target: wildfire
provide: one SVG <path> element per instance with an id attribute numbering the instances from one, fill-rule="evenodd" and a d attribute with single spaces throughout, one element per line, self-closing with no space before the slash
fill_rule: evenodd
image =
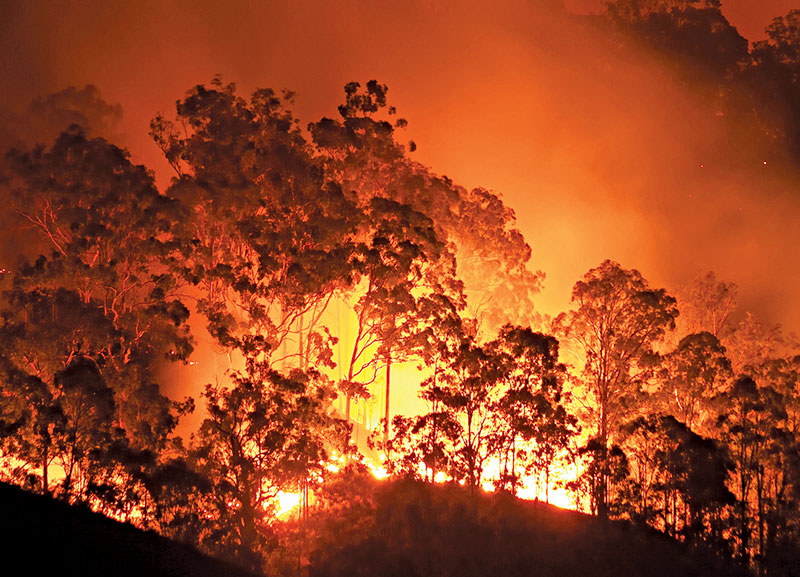
<path id="1" fill-rule="evenodd" d="M 301 503 L 301 497 L 300 493 L 292 493 L 280 491 L 277 496 L 278 507 L 277 508 L 277 517 L 286 517 Z"/>
<path id="2" fill-rule="evenodd" d="M 367 466 L 369 466 L 371 472 L 374 477 L 379 480 L 385 479 L 389 476 L 384 466 L 377 466 L 371 463 Z"/>
<path id="3" fill-rule="evenodd" d="M 517 491 L 517 496 L 524 500 L 544 502 L 563 509 L 576 510 L 575 497 L 562 486 L 575 479 L 577 472 L 566 463 L 557 461 L 551 466 L 549 476 L 549 483 L 544 480 L 543 475 L 538 477 L 534 475 L 521 477 L 521 485 Z M 487 469 L 487 480 L 482 483 L 483 491 L 493 492 L 496 488 L 493 480 L 500 475 L 500 464 L 495 462 L 489 465 Z"/>
<path id="4" fill-rule="evenodd" d="M 535 485 L 530 487 L 526 486 L 519 491 L 518 496 L 523 499 L 534 501 L 544 501 L 554 506 L 563 509 L 575 510 L 575 505 L 574 500 L 567 491 L 562 488 L 551 488 L 547 494 L 542 488 L 537 489 Z"/>

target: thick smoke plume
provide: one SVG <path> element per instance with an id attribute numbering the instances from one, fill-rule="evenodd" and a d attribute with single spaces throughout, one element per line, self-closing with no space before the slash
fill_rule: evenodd
<path id="1" fill-rule="evenodd" d="M 147 136 L 149 120 L 159 111 L 171 116 L 175 101 L 190 87 L 220 74 L 246 92 L 260 86 L 297 91 L 297 115 L 306 123 L 334 113 L 345 81 L 377 78 L 390 86 L 390 100 L 410 122 L 408 136 L 420 145 L 415 158 L 467 186 L 484 186 L 503 193 L 533 248 L 533 266 L 548 275 L 538 308 L 552 315 L 568 306 L 570 287 L 581 274 L 607 257 L 640 269 L 654 284 L 675 287 L 707 269 L 739 284 L 744 307 L 791 328 L 800 327 L 800 310 L 794 297 L 800 282 L 800 258 L 793 249 L 799 239 L 797 177 L 752 145 L 747 130 L 715 115 L 707 93 L 688 89 L 663 62 L 619 48 L 618 40 L 568 12 L 560 1 L 499 1 L 484 6 L 422 0 L 397 5 L 364 1 L 284 3 L 146 2 L 127 5 L 5 2 L 2 11 L 2 136 L 19 138 L 31 100 L 74 86 L 96 85 L 108 102 L 121 104 L 126 114 L 115 130 L 115 140 L 131 149 L 134 159 L 155 169 L 162 187 L 169 183 L 170 171 Z M 567 8 L 591 9 L 587 2 L 571 1 Z"/>

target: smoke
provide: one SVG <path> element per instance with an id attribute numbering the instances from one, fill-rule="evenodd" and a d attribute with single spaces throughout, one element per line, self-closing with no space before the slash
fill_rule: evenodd
<path id="1" fill-rule="evenodd" d="M 238 83 L 244 95 L 259 86 L 297 91 L 296 112 L 303 124 L 335 113 L 346 81 L 375 78 L 390 85 L 389 99 L 410 123 L 406 136 L 419 144 L 415 159 L 467 186 L 485 186 L 503 194 L 533 249 L 533 267 L 548 274 L 538 308 L 552 315 L 569 306 L 571 285 L 586 271 L 608 257 L 640 270 L 654 285 L 674 287 L 709 269 L 740 285 L 743 305 L 770 321 L 800 328 L 800 309 L 795 298 L 800 282 L 800 258 L 794 249 L 800 236 L 796 178 L 752 146 L 745 130 L 713 115 L 713 103 L 683 86 L 671 72 L 644 55 L 620 51 L 616 42 L 567 12 L 560 1 L 496 1 L 483 5 L 429 0 L 401 3 L 351 2 L 227 2 L 177 0 L 129 3 L 5 2 L 0 15 L 0 46 L 3 50 L 0 84 L 4 110 L 24 110 L 33 98 L 72 86 L 97 85 L 107 102 L 120 103 L 126 112 L 114 130 L 119 143 L 129 147 L 135 160 L 155 169 L 161 187 L 168 185 L 171 172 L 147 136 L 149 121 L 159 111 L 169 116 L 185 90 L 218 74 Z"/>

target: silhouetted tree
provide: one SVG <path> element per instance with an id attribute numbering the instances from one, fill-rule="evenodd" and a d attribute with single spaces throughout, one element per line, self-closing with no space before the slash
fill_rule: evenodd
<path id="1" fill-rule="evenodd" d="M 781 395 L 770 386 L 759 387 L 751 377 L 744 376 L 738 379 L 720 400 L 724 404 L 719 421 L 721 439 L 728 446 L 731 457 L 736 467 L 734 489 L 737 501 L 738 515 L 737 536 L 739 540 L 739 556 L 745 561 L 749 560 L 753 552 L 751 540 L 752 529 L 751 524 L 755 517 L 758 524 L 757 532 L 759 551 L 763 550 L 763 501 L 764 461 L 767 457 L 770 441 L 787 417 Z M 756 515 L 751 514 L 751 499 L 756 496 Z"/>
<path id="2" fill-rule="evenodd" d="M 464 322 L 459 316 L 449 316 L 449 322 L 435 324 L 422 334 L 424 338 L 424 360 L 431 368 L 431 373 L 420 385 L 419 397 L 426 403 L 426 411 L 414 416 L 397 415 L 392 420 L 392 434 L 388 440 L 382 440 L 387 458 L 386 467 L 389 473 L 407 477 L 428 479 L 432 482 L 437 479 L 437 473 L 451 475 L 456 466 L 455 455 L 462 428 L 457 416 L 448 406 L 449 391 L 442 388 L 442 376 L 449 371 L 449 365 L 463 347 L 471 342 L 475 335 L 474 324 Z"/>
<path id="3" fill-rule="evenodd" d="M 558 317 L 555 322 L 556 329 L 571 342 L 583 368 L 581 377 L 585 390 L 584 396 L 589 423 L 595 430 L 600 449 L 589 452 L 603 457 L 603 448 L 608 448 L 622 424 L 633 416 L 631 406 L 643 381 L 651 375 L 658 357 L 651 348 L 668 329 L 673 328 L 678 313 L 674 299 L 663 289 L 652 289 L 638 271 L 625 269 L 618 264 L 607 260 L 597 268 L 591 270 L 574 286 L 572 300 L 577 308 Z M 605 468 L 600 467 L 600 482 L 592 485 L 600 492 L 594 496 L 600 517 L 607 517 L 607 486 L 603 481 Z"/>
<path id="4" fill-rule="evenodd" d="M 557 456 L 565 450 L 576 431 L 576 419 L 566 411 L 563 387 L 564 366 L 558 362 L 558 344 L 555 338 L 525 328 L 506 325 L 494 341 L 480 346 L 466 333 L 460 343 L 439 359 L 434 374 L 423 382 L 420 395 L 428 404 L 429 411 L 414 417 L 395 417 L 395 433 L 389 443 L 389 470 L 413 477 L 425 477 L 428 470 L 432 481 L 439 471 L 456 480 L 464 480 L 473 489 L 482 483 L 487 465 L 493 461 L 499 469 L 499 478 L 493 479 L 496 487 L 516 492 L 525 476 L 541 475 L 549 486 L 549 472 Z"/>
<path id="5" fill-rule="evenodd" d="M 789 345 L 780 325 L 774 325 L 761 322 L 756 316 L 748 312 L 730 333 L 722 341 L 726 349 L 726 356 L 730 359 L 732 368 L 735 373 L 741 373 L 748 366 L 755 366 L 769 360 L 783 356 Z"/>
<path id="6" fill-rule="evenodd" d="M 314 144 L 325 168 L 327 177 L 340 183 L 343 189 L 353 194 L 367 218 L 358 236 L 361 249 L 354 265 L 358 283 L 351 300 L 356 320 L 356 331 L 342 388 L 347 396 L 345 413 L 350 416 L 351 395 L 369 396 L 365 386 L 377 380 L 381 368 L 385 371 L 384 435 L 387 439 L 390 419 L 391 364 L 422 356 L 420 335 L 464 307 L 461 282 L 456 280 L 456 262 L 449 243 L 453 231 L 441 217 L 449 213 L 448 203 L 458 198 L 458 193 L 451 190 L 440 196 L 436 187 L 441 181 L 429 176 L 424 168 L 409 161 L 406 153 L 413 143 L 407 147 L 397 142 L 397 130 L 405 127 L 405 120 L 395 118 L 396 110 L 387 104 L 387 86 L 371 79 L 364 87 L 354 81 L 345 85 L 345 103 L 339 106 L 340 119 L 325 118 L 309 126 Z"/>
<path id="7" fill-rule="evenodd" d="M 333 391 L 331 384 L 316 371 L 293 371 L 287 376 L 272 370 L 265 364 L 249 367 L 246 372 L 234 373 L 232 386 L 208 385 L 205 392 L 208 414 L 201 427 L 193 453 L 198 469 L 214 483 L 208 506 L 214 519 L 213 530 L 202 537 L 205 547 L 256 568 L 268 550 L 270 526 L 277 504 L 276 497 L 280 491 L 291 491 L 311 478 L 312 473 L 321 471 L 332 449 L 347 454 L 349 429 L 345 423 L 329 414 Z"/>
<path id="8" fill-rule="evenodd" d="M 364 386 L 376 380 L 380 368 L 385 368 L 388 380 L 391 363 L 423 357 L 426 343 L 425 334 L 439 324 L 456 315 L 463 306 L 460 283 L 455 279 L 455 264 L 441 240 L 437 238 L 432 221 L 424 215 L 396 202 L 378 197 L 373 199 L 367 212 L 370 226 L 368 243 L 357 254 L 354 260 L 355 275 L 362 276 L 353 308 L 357 319 L 352 351 L 347 367 L 345 389 L 347 396 L 346 418 L 349 418 L 350 398 L 353 391 L 362 389 L 361 396 L 365 395 Z M 388 403 L 390 383 L 387 379 L 385 394 Z M 390 419 L 387 404 L 385 418 Z"/>
<path id="9" fill-rule="evenodd" d="M 151 125 L 153 136 L 178 174 L 168 192 L 183 203 L 186 217 L 181 234 L 182 253 L 173 265 L 185 282 L 197 288 L 197 309 L 207 318 L 209 332 L 225 348 L 272 363 L 304 369 L 316 365 L 331 365 L 331 334 L 319 321 L 334 293 L 350 288 L 355 233 L 361 218 L 352 196 L 336 183 L 324 180 L 290 111 L 291 93 L 280 97 L 270 90 L 257 90 L 249 101 L 237 96 L 235 85 L 215 80 L 210 87 L 197 86 L 178 102 L 176 122 L 157 117 Z"/>
<path id="10" fill-rule="evenodd" d="M 754 42 L 751 53 L 752 66 L 749 70 L 749 88 L 754 92 L 753 105 L 760 119 L 777 147 L 788 146 L 796 156 L 800 148 L 800 87 L 800 10 L 791 10 L 784 16 L 776 17 L 766 29 L 767 39 Z"/>
<path id="11" fill-rule="evenodd" d="M 662 367 L 658 374 L 658 384 L 655 394 L 658 404 L 666 414 L 672 415 L 691 430 L 709 432 L 714 428 L 716 419 L 713 413 L 713 401 L 717 395 L 727 388 L 732 373 L 725 349 L 716 337 L 707 331 L 689 335 L 683 338 L 676 349 L 664 356 Z"/>
<path id="12" fill-rule="evenodd" d="M 800 480 L 797 476 L 798 442 L 798 358 L 793 357 L 772 359 L 759 364 L 746 367 L 745 371 L 758 383 L 765 406 L 767 421 L 760 426 L 765 432 L 765 446 L 755 471 L 754 503 L 750 504 L 757 524 L 753 531 L 758 540 L 759 564 L 773 567 L 773 572 L 780 563 L 779 557 L 799 548 L 796 534 L 798 505 L 796 485 Z"/>
<path id="13" fill-rule="evenodd" d="M 733 468 L 724 451 L 715 441 L 698 435 L 672 416 L 662 416 L 654 414 L 634 420 L 625 427 L 629 435 L 625 441 L 625 447 L 631 456 L 630 461 L 634 470 L 634 494 L 637 498 L 637 517 L 673 536 L 697 542 L 704 540 L 716 546 L 721 545 L 724 508 L 733 503 L 733 496 L 726 487 L 728 475 Z"/>
<path id="14" fill-rule="evenodd" d="M 607 16 L 618 28 L 632 35 L 641 43 L 660 55 L 666 56 L 667 63 L 672 66 L 680 65 L 679 74 L 696 85 L 707 83 L 716 88 L 724 85 L 727 80 L 738 71 L 739 64 L 747 58 L 748 43 L 728 21 L 722 11 L 720 0 L 615 0 L 607 3 Z"/>
<path id="15" fill-rule="evenodd" d="M 576 495 L 577 506 L 584 506 L 580 499 L 588 498 L 588 510 L 593 515 L 605 518 L 610 515 L 621 515 L 624 509 L 630 507 L 631 498 L 626 493 L 630 472 L 629 462 L 626 454 L 619 445 L 613 444 L 609 446 L 601 442 L 597 437 L 593 437 L 575 451 L 582 472 L 575 480 L 568 482 L 567 487 Z"/>
<path id="16" fill-rule="evenodd" d="M 500 477 L 496 486 L 510 489 L 515 492 L 523 477 L 540 476 L 544 478 L 546 499 L 549 499 L 550 473 L 557 457 L 567 450 L 578 431 L 576 418 L 566 411 L 567 399 L 562 389 L 566 367 L 558 361 L 558 342 L 554 337 L 534 332 L 529 328 L 506 325 L 491 346 L 499 357 L 499 361 L 505 365 L 502 380 L 503 389 L 494 405 L 493 441 L 501 464 Z"/>
<path id="17" fill-rule="evenodd" d="M 696 333 L 707 332 L 720 339 L 727 335 L 731 329 L 731 315 L 736 309 L 738 305 L 738 288 L 734 283 L 718 281 L 713 271 L 694 280 L 677 293 L 678 306 L 681 313 L 677 323 L 681 338 L 690 334 Z"/>
<path id="18" fill-rule="evenodd" d="M 175 202 L 157 193 L 152 176 L 144 167 L 132 165 L 126 152 L 99 138 L 87 139 L 81 128 L 73 126 L 49 147 L 7 153 L 1 186 L 4 198 L 8 198 L 18 219 L 29 226 L 40 238 L 30 249 L 43 253 L 33 262 L 21 262 L 14 272 L 13 283 L 1 299 L 4 378 L 0 378 L 4 396 L 22 393 L 26 403 L 24 425 L 9 432 L 14 455 L 23 468 L 36 469 L 35 486 L 69 500 L 86 501 L 112 515 L 133 519 L 148 507 L 142 475 L 169 447 L 179 416 L 192 408 L 191 402 L 175 403 L 163 395 L 154 377 L 161 361 L 184 359 L 192 349 L 187 325 L 188 311 L 176 293 L 176 283 L 166 264 L 173 252 L 172 235 L 176 221 Z M 57 477 L 60 489 L 52 484 Z"/>

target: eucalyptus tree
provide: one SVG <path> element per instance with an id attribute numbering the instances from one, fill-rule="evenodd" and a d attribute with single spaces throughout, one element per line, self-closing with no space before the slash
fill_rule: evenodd
<path id="1" fill-rule="evenodd" d="M 765 466 L 773 440 L 778 441 L 787 417 L 783 396 L 769 385 L 759 386 L 752 377 L 742 375 L 720 399 L 722 408 L 719 420 L 720 438 L 727 445 L 735 467 L 733 487 L 737 502 L 738 518 L 736 533 L 738 540 L 738 552 L 741 559 L 747 561 L 751 558 L 754 548 L 751 538 L 753 531 L 752 523 L 755 518 L 757 525 L 758 553 L 764 552 L 763 518 L 764 512 L 763 506 Z M 755 496 L 756 512 L 752 512 L 752 503 Z"/>
<path id="2" fill-rule="evenodd" d="M 349 425 L 329 412 L 334 393 L 328 381 L 316 370 L 294 370 L 284 373 L 270 369 L 264 362 L 232 375 L 233 386 L 207 385 L 205 394 L 208 416 L 203 422 L 192 451 L 192 459 L 197 469 L 213 483 L 213 490 L 206 501 L 208 513 L 213 519 L 213 531 L 202 536 L 203 545 L 211 550 L 244 563 L 258 565 L 252 560 L 268 554 L 271 527 L 278 505 L 279 492 L 294 492 L 319 479 L 325 471 L 324 466 L 334 451 L 346 455 L 349 450 Z"/>
<path id="3" fill-rule="evenodd" d="M 396 261 L 397 271 L 386 278 L 405 276 L 401 283 L 394 284 L 415 298 L 406 298 L 403 325 L 417 329 L 390 333 L 407 336 L 390 347 L 384 346 L 394 340 L 385 334 L 376 339 L 364 306 L 383 297 L 380 291 L 372 295 L 374 287 L 387 282 L 375 275 L 389 272 L 383 268 L 372 268 L 365 271 L 354 307 L 358 325 L 345 385 L 350 394 L 360 391 L 364 395 L 364 382 L 376 378 L 374 370 L 380 363 L 385 366 L 388 381 L 393 356 L 424 358 L 424 350 L 414 349 L 415 334 L 436 323 L 447 322 L 436 311 L 463 311 L 467 317 L 478 318 L 480 327 L 489 336 L 507 322 L 530 323 L 534 319 L 532 297 L 540 288 L 541 274 L 527 269 L 532 252 L 515 225 L 515 216 L 498 195 L 484 189 L 467 190 L 411 160 L 409 155 L 415 148 L 414 143 L 402 144 L 399 136 L 407 124 L 388 102 L 388 87 L 373 80 L 362 86 L 356 82 L 345 85 L 345 103 L 339 106 L 339 119 L 325 118 L 309 125 L 313 142 L 329 177 L 353 193 L 372 218 L 372 227 L 364 228 L 363 244 L 372 249 L 375 229 L 387 229 L 387 224 L 398 222 L 394 216 L 390 222 L 374 208 L 377 202 L 426 217 L 425 227 L 395 231 L 390 235 L 405 234 L 411 244 L 418 252 L 415 261 Z M 374 354 L 378 342 L 383 343 L 381 353 Z"/>
<path id="4" fill-rule="evenodd" d="M 658 373 L 658 381 L 655 393 L 657 404 L 664 413 L 674 416 L 692 430 L 710 435 L 715 426 L 714 402 L 718 395 L 727 389 L 733 376 L 731 364 L 726 355 L 726 350 L 715 336 L 708 332 L 687 335 L 680 342 L 675 350 L 665 355 L 663 364 Z"/>
<path id="5" fill-rule="evenodd" d="M 590 270 L 573 288 L 572 301 L 576 308 L 559 316 L 555 321 L 556 331 L 568 339 L 583 366 L 580 376 L 584 389 L 586 424 L 593 428 L 599 447 L 598 458 L 603 459 L 611 442 L 617 439 L 620 428 L 625 421 L 637 416 L 637 397 L 645 381 L 651 377 L 659 360 L 652 348 L 668 329 L 673 328 L 678 314 L 674 299 L 663 289 L 653 289 L 636 269 L 624 269 L 618 263 L 606 260 L 598 267 Z M 601 464 L 596 498 L 600 517 L 607 517 L 607 488 L 605 480 L 609 474 Z"/>
<path id="6" fill-rule="evenodd" d="M 757 383 L 757 395 L 752 407 L 758 411 L 750 415 L 741 415 L 738 424 L 734 424 L 736 417 L 728 414 L 723 422 L 721 431 L 737 449 L 736 454 L 741 456 L 736 463 L 745 469 L 737 472 L 737 494 L 742 495 L 749 476 L 752 480 L 748 483 L 752 490 L 746 503 L 755 525 L 752 529 L 753 539 L 758 545 L 758 558 L 761 563 L 775 565 L 786 548 L 797 548 L 797 530 L 800 519 L 797 514 L 800 494 L 800 461 L 798 429 L 798 416 L 800 412 L 800 388 L 798 379 L 800 364 L 797 357 L 774 358 L 745 367 L 744 372 Z M 720 399 L 721 405 L 736 409 L 741 403 L 732 403 L 728 395 Z M 754 461 L 747 461 L 747 444 L 755 452 Z"/>
<path id="7" fill-rule="evenodd" d="M 340 119 L 324 118 L 308 127 L 328 178 L 336 181 L 351 194 L 367 218 L 357 237 L 359 245 L 354 262 L 357 283 L 351 301 L 356 321 L 355 334 L 341 385 L 347 397 L 345 413 L 349 419 L 351 396 L 368 396 L 367 386 L 377 380 L 380 369 L 385 372 L 384 442 L 388 439 L 390 415 L 391 364 L 421 357 L 425 352 L 420 346 L 422 335 L 443 318 L 463 308 L 462 287 L 456 276 L 456 263 L 446 231 L 441 225 L 439 209 L 419 198 L 431 196 L 424 178 L 415 177 L 422 170 L 407 159 L 408 147 L 397 142 L 397 129 L 405 128 L 406 120 L 395 118 L 396 110 L 387 103 L 387 87 L 371 79 L 362 90 L 360 83 L 352 82 L 345 85 L 345 103 L 338 107 Z"/>
<path id="8" fill-rule="evenodd" d="M 159 193 L 147 168 L 132 164 L 126 152 L 100 138 L 89 138 L 75 125 L 48 147 L 10 151 L 5 158 L 0 188 L 20 226 L 28 226 L 37 238 L 29 251 L 40 256 L 22 255 L 2 300 L 4 377 L 1 381 L 7 399 L 20 391 L 29 401 L 27 425 L 16 430 L 15 446 L 32 448 L 19 458 L 38 468 L 36 485 L 45 492 L 53 490 L 47 467 L 59 458 L 64 478 L 59 495 L 84 499 L 91 484 L 100 503 L 111 495 L 116 502 L 121 485 L 132 482 L 133 471 L 147 463 L 133 464 L 137 454 L 148 462 L 167 449 L 179 416 L 190 408 L 192 403 L 175 403 L 163 395 L 155 379 L 158 362 L 185 359 L 193 347 L 187 325 L 188 311 L 177 292 L 177 282 L 168 267 L 177 215 L 175 202 Z M 72 482 L 79 478 L 85 482 L 76 497 Z M 86 410 L 101 420 L 87 425 Z M 104 459 L 106 470 L 102 475 L 96 465 Z"/>
<path id="9" fill-rule="evenodd" d="M 272 364 L 278 361 L 298 368 L 331 363 L 331 334 L 318 324 L 322 313 L 334 294 L 350 287 L 355 234 L 363 215 L 350 194 L 334 181 L 325 180 L 290 110 L 292 94 L 277 95 L 270 89 L 257 90 L 249 100 L 236 95 L 236 86 L 216 80 L 209 86 L 196 86 L 178 104 L 174 122 L 158 116 L 151 124 L 152 134 L 177 173 L 168 193 L 181 201 L 186 214 L 180 256 L 174 264 L 184 281 L 197 287 L 197 309 L 207 318 L 209 331 L 223 347 Z"/>
<path id="10" fill-rule="evenodd" d="M 352 194 L 325 176 L 292 115 L 290 93 L 279 96 L 267 89 L 256 91 L 249 100 L 237 95 L 235 85 L 215 81 L 209 86 L 196 86 L 178 103 L 176 120 L 154 119 L 151 132 L 177 173 L 168 192 L 182 203 L 185 216 L 179 254 L 171 264 L 195 297 L 197 310 L 206 318 L 209 332 L 234 360 L 226 376 L 207 386 L 205 395 L 207 414 L 191 452 L 194 462 L 213 484 L 211 509 L 224 538 L 216 545 L 220 551 L 250 564 L 264 549 L 278 491 L 307 485 L 333 448 L 345 452 L 347 426 L 332 414 L 333 383 L 321 370 L 334 366 L 332 348 L 337 339 L 322 317 L 333 297 L 351 290 L 356 280 L 360 230 L 366 217 Z"/>
<path id="11" fill-rule="evenodd" d="M 734 282 L 718 281 L 714 272 L 709 272 L 702 276 L 694 279 L 689 284 L 678 291 L 677 298 L 678 304 L 681 314 L 677 323 L 680 337 L 696 333 L 707 332 L 719 339 L 726 337 L 732 330 L 731 318 L 738 305 L 738 287 Z"/>
<path id="12" fill-rule="evenodd" d="M 722 547 L 727 508 L 734 503 L 734 497 L 727 487 L 728 478 L 733 469 L 733 465 L 724 446 L 715 440 L 698 435 L 674 417 L 653 413 L 635 419 L 625 425 L 623 448 L 626 452 L 631 474 L 627 508 L 634 520 L 648 524 L 673 537 L 696 543 L 704 541 L 715 547 Z"/>
<path id="13" fill-rule="evenodd" d="M 564 366 L 558 362 L 558 344 L 555 338 L 521 327 L 506 325 L 494 341 L 480 345 L 468 327 L 446 346 L 433 374 L 422 383 L 420 396 L 428 405 L 428 411 L 413 417 L 395 417 L 395 432 L 390 441 L 389 470 L 420 477 L 423 470 L 428 471 L 432 481 L 438 472 L 476 488 L 488 479 L 494 481 L 496 487 L 516 492 L 525 477 L 541 473 L 549 483 L 549 473 L 557 455 L 565 450 L 577 432 L 576 419 L 566 411 L 563 389 Z M 498 478 L 489 479 L 485 472 L 491 463 L 497 466 Z"/>
<path id="14" fill-rule="evenodd" d="M 770 136 L 776 152 L 780 153 L 782 149 L 788 149 L 796 156 L 800 150 L 800 108 L 797 103 L 800 95 L 800 10 L 792 9 L 784 15 L 775 17 L 765 30 L 766 39 L 753 42 L 750 65 L 746 70 L 748 85 L 753 95 L 750 102 L 754 108 L 760 112 L 759 118 L 763 131 Z"/>
<path id="15" fill-rule="evenodd" d="M 502 377 L 502 390 L 493 407 L 495 414 L 493 440 L 501 466 L 498 486 L 516 491 L 524 477 L 539 476 L 544 478 L 546 499 L 549 499 L 550 474 L 557 458 L 568 450 L 574 437 L 579 431 L 576 417 L 567 411 L 568 396 L 564 391 L 566 368 L 559 360 L 558 341 L 552 336 L 535 332 L 529 328 L 505 325 L 491 346 L 501 358 L 505 371 Z"/>

